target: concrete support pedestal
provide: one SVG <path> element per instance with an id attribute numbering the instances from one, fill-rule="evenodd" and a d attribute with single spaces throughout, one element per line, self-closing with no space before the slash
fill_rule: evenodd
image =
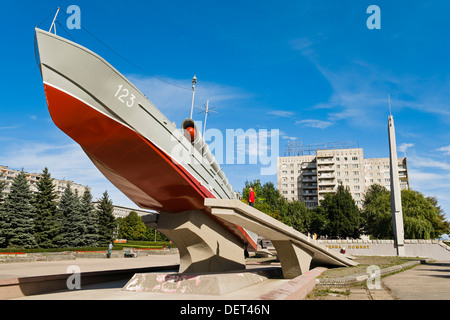
<path id="1" fill-rule="evenodd" d="M 177 246 L 180 256 L 180 273 L 197 273 L 220 272 L 245 269 L 245 263 L 244 250 L 242 244 L 221 226 L 203 212 L 199 211 L 187 211 L 183 212 L 173 213 L 160 212 L 156 229 L 168 237 Z"/>
<path id="2" fill-rule="evenodd" d="M 284 278 L 288 279 L 292 279 L 303 274 L 309 270 L 311 261 L 314 255 L 312 251 L 303 248 L 289 240 L 281 241 L 276 241 L 272 240 L 272 243 L 277 251 L 277 255 L 281 263 Z"/>

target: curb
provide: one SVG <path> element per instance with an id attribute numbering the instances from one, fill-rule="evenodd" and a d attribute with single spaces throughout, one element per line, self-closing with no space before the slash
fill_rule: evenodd
<path id="1" fill-rule="evenodd" d="M 315 282 L 316 286 L 321 287 L 342 287 L 349 286 L 366 281 L 370 278 L 373 277 L 373 273 L 369 274 L 370 273 L 361 273 L 359 274 L 351 275 L 343 277 L 337 278 L 326 278 L 316 279 Z M 412 261 L 399 265 L 397 265 L 386 268 L 380 270 L 380 275 L 383 276 L 387 275 L 404 270 L 419 264 L 424 263 L 422 262 L 426 260 L 416 260 Z"/>
<path id="2" fill-rule="evenodd" d="M 315 285 L 315 281 L 318 276 L 328 269 L 321 267 L 317 267 L 279 286 L 272 290 L 257 297 L 256 300 L 304 300 L 307 295 L 314 289 Z"/>

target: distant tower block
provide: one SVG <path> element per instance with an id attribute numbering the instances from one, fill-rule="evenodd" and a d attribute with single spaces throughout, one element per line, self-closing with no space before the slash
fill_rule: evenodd
<path id="1" fill-rule="evenodd" d="M 391 208 L 393 225 L 394 239 L 394 244 L 396 248 L 398 256 L 404 256 L 404 231 L 403 218 L 401 198 L 401 192 L 399 180 L 398 167 L 395 132 L 393 116 L 389 114 L 388 123 L 389 146 L 390 150 L 390 174 L 391 196 Z"/>

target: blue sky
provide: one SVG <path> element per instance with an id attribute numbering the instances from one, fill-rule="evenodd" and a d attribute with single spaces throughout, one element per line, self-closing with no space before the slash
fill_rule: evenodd
<path id="1" fill-rule="evenodd" d="M 27 171 L 41 172 L 46 165 L 55 178 L 65 178 L 91 187 L 96 199 L 107 189 L 116 204 L 133 205 L 106 180 L 90 162 L 78 146 L 55 126 L 49 117 L 39 71 L 35 60 L 33 44 L 34 27 L 60 7 L 64 11 L 71 5 L 78 5 L 81 11 L 81 26 L 96 36 L 122 56 L 140 67 L 136 68 L 94 39 L 84 30 L 67 30 L 73 39 L 102 56 L 131 80 L 170 119 L 178 124 L 190 114 L 192 75 L 197 74 L 196 105 L 203 106 L 208 98 L 218 113 L 208 118 L 208 128 L 225 129 L 279 129 L 280 156 L 285 144 L 293 139 L 301 139 L 304 144 L 350 141 L 363 148 L 365 158 L 388 157 L 387 119 L 389 114 L 388 97 L 390 93 L 397 134 L 398 157 L 408 156 L 410 187 L 429 196 L 436 196 L 450 218 L 450 34 L 449 3 L 445 1 L 388 1 L 382 0 L 326 1 L 97 1 L 3 1 L 0 16 L 1 37 L 0 66 L 2 77 L 0 91 L 0 164 Z M 224 164 L 224 171 L 235 190 L 241 190 L 246 180 L 259 179 L 276 183 L 276 175 L 260 175 L 261 164 L 250 165 Z M 367 29 L 368 6 L 375 4 L 381 9 L 381 29 Z M 60 13 L 58 21 L 66 27 L 67 14 Z M 51 17 L 42 23 L 41 28 L 49 30 Z M 66 32 L 57 24 L 57 34 L 67 37 Z M 195 120 L 202 120 L 204 116 L 195 112 Z"/>

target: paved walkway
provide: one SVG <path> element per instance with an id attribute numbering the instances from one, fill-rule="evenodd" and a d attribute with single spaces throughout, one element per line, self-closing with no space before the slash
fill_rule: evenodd
<path id="1" fill-rule="evenodd" d="M 362 285 L 345 288 L 316 289 L 313 294 L 307 299 L 312 300 L 450 300 L 450 262 L 431 262 L 433 263 L 421 264 L 405 271 L 382 278 L 380 289 L 368 290 L 364 282 Z"/>
<path id="2" fill-rule="evenodd" d="M 392 300 L 396 299 L 403 300 L 427 300 L 431 299 L 450 300 L 450 262 L 435 262 L 415 266 L 414 268 L 382 278 L 382 288 L 378 290 L 368 290 L 364 285 L 341 289 L 332 288 L 327 292 L 309 298 L 324 300 Z M 57 274 L 66 273 L 69 266 L 74 265 L 78 266 L 82 272 L 171 265 L 179 263 L 179 255 L 152 255 L 133 259 L 118 258 L 108 259 L 81 259 L 64 261 L 13 263 L 0 263 L 0 279 L 6 279 L 18 277 Z M 75 300 L 106 299 L 110 300 L 121 299 L 129 299 L 138 300 L 142 299 L 161 300 L 168 299 L 167 294 L 128 292 L 120 290 L 127 281 L 118 281 L 88 286 L 79 290 L 66 290 L 60 292 L 23 297 L 18 299 L 28 299 L 55 300 L 60 299 Z M 282 279 L 274 279 L 222 296 L 207 296 L 207 299 L 231 299 L 244 300 L 253 299 L 265 292 L 272 290 L 288 280 Z M 205 300 L 205 295 L 170 295 L 170 299 L 197 300 Z"/>
<path id="3" fill-rule="evenodd" d="M 382 280 L 386 287 L 389 288 L 394 297 L 401 300 L 450 300 L 450 262 L 431 262 L 433 263 L 422 264 L 400 273 L 387 277 Z"/>
<path id="4" fill-rule="evenodd" d="M 16 263 L 0 263 L 0 279 L 18 278 L 25 277 L 46 275 L 63 274 L 68 272 L 68 267 L 74 265 L 79 267 L 81 272 L 87 272 L 109 270 L 116 270 L 134 268 L 139 268 L 179 264 L 179 254 L 171 254 L 169 255 L 151 255 L 135 258 L 113 258 L 109 259 L 103 258 L 81 258 L 73 260 L 51 261 L 22 262 Z"/>

